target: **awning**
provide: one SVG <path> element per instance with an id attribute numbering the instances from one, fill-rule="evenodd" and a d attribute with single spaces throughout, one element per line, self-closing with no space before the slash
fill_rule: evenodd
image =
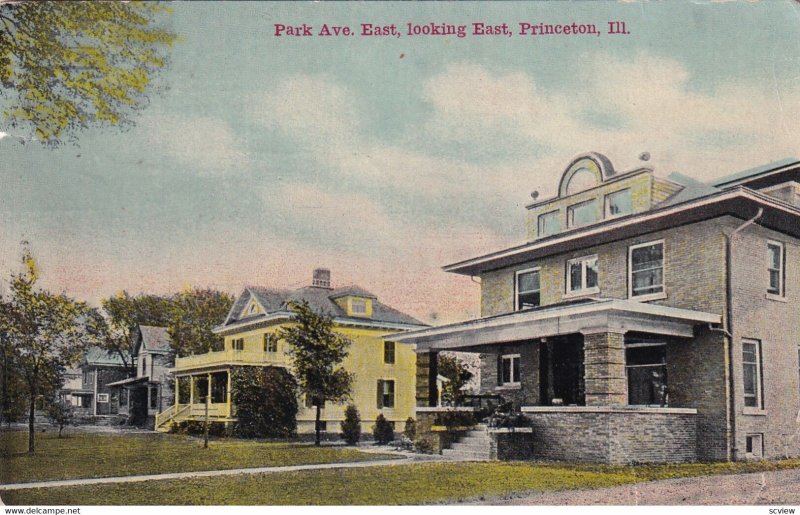
<path id="1" fill-rule="evenodd" d="M 445 350 L 466 350 L 472 347 L 513 342 L 569 334 L 606 331 L 619 332 L 633 331 L 688 338 L 693 337 L 695 325 L 721 324 L 721 315 L 710 313 L 626 300 L 596 298 L 577 303 L 548 306 L 416 331 L 386 335 L 386 340 L 417 345 L 417 352 Z"/>
<path id="2" fill-rule="evenodd" d="M 115 387 L 120 386 L 131 386 L 145 383 L 149 382 L 149 376 L 142 377 L 130 378 L 124 380 L 116 381 L 117 382 L 108 383 L 107 386 L 111 386 Z"/>

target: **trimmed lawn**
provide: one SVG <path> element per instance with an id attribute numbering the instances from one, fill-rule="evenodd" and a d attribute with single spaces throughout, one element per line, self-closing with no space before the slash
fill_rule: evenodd
<path id="1" fill-rule="evenodd" d="M 8 483 L 192 471 L 361 461 L 392 458 L 397 456 L 361 452 L 352 448 L 320 447 L 298 443 L 271 443 L 232 439 L 211 439 L 208 449 L 203 449 L 201 439 L 180 435 L 154 433 L 134 434 L 103 434 L 71 433 L 59 439 L 54 432 L 36 433 L 36 453 L 32 456 L 27 455 L 27 433 L 22 431 L 1 431 L 0 436 L 0 483 Z"/>
<path id="2" fill-rule="evenodd" d="M 800 459 L 777 462 L 703 464 L 624 467 L 544 465 L 517 462 L 400 464 L 363 469 L 322 470 L 289 473 L 250 475 L 91 486 L 11 491 L 1 493 L 6 504 L 56 505 L 193 505 L 305 505 L 312 504 L 335 505 L 366 505 L 444 503 L 485 497 L 516 496 L 547 491 L 598 488 L 669 478 L 795 468 L 800 468 Z"/>

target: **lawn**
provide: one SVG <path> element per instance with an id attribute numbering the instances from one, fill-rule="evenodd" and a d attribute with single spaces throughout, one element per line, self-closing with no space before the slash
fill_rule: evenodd
<path id="1" fill-rule="evenodd" d="M 3 501 L 9 504 L 53 505 L 116 505 L 179 505 L 188 504 L 215 505 L 306 505 L 310 504 L 347 505 L 450 503 L 466 499 L 524 495 L 537 492 L 605 487 L 668 478 L 794 468 L 800 468 L 800 460 L 788 460 L 779 462 L 624 467 L 547 465 L 515 462 L 402 464 L 361 469 L 326 470 L 147 482 L 139 483 L 12 491 L 2 493 Z"/>
<path id="2" fill-rule="evenodd" d="M 34 481 L 208 470 L 359 461 L 391 458 L 395 456 L 361 452 L 353 449 L 322 446 L 316 449 L 313 445 L 298 443 L 267 443 L 247 440 L 225 439 L 211 440 L 208 449 L 203 449 L 202 440 L 182 435 L 153 433 L 118 435 L 73 433 L 59 439 L 54 432 L 36 434 L 36 453 L 32 456 L 27 454 L 27 433 L 22 431 L 1 431 L 0 436 L 0 483 L 30 482 Z"/>

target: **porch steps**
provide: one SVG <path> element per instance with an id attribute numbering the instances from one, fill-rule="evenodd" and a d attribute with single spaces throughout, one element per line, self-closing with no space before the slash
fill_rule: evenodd
<path id="1" fill-rule="evenodd" d="M 460 461 L 487 461 L 491 460 L 491 441 L 485 424 L 478 424 L 476 428 L 469 432 L 457 442 L 453 443 L 450 449 L 442 449 L 442 455 L 447 458 Z"/>

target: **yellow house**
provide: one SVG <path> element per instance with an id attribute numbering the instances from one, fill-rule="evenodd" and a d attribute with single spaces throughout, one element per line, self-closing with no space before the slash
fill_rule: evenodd
<path id="1" fill-rule="evenodd" d="M 174 405 L 157 416 L 156 429 L 164 432 L 174 423 L 186 420 L 204 420 L 207 408 L 210 420 L 228 423 L 236 421 L 235 408 L 232 404 L 230 373 L 236 367 L 246 366 L 291 368 L 291 361 L 286 344 L 278 336 L 279 330 L 292 322 L 294 314 L 289 307 L 290 302 L 307 301 L 314 311 L 332 316 L 336 331 L 352 341 L 343 366 L 355 375 L 351 399 L 360 412 L 363 431 L 370 431 L 378 414 L 382 413 L 399 430 L 403 430 L 405 420 L 414 414 L 416 361 L 413 345 L 386 341 L 384 335 L 427 327 L 415 319 L 382 303 L 372 294 L 357 286 L 331 288 L 330 270 L 315 269 L 311 286 L 289 291 L 247 286 L 232 307 L 224 323 L 214 331 L 224 337 L 224 350 L 176 359 L 174 372 L 176 393 Z M 321 415 L 322 429 L 336 435 L 340 431 L 339 423 L 344 417 L 345 406 L 326 402 Z M 299 434 L 314 433 L 315 409 L 308 399 L 301 398 L 297 418 Z M 207 395 L 211 401 L 206 405 Z"/>

